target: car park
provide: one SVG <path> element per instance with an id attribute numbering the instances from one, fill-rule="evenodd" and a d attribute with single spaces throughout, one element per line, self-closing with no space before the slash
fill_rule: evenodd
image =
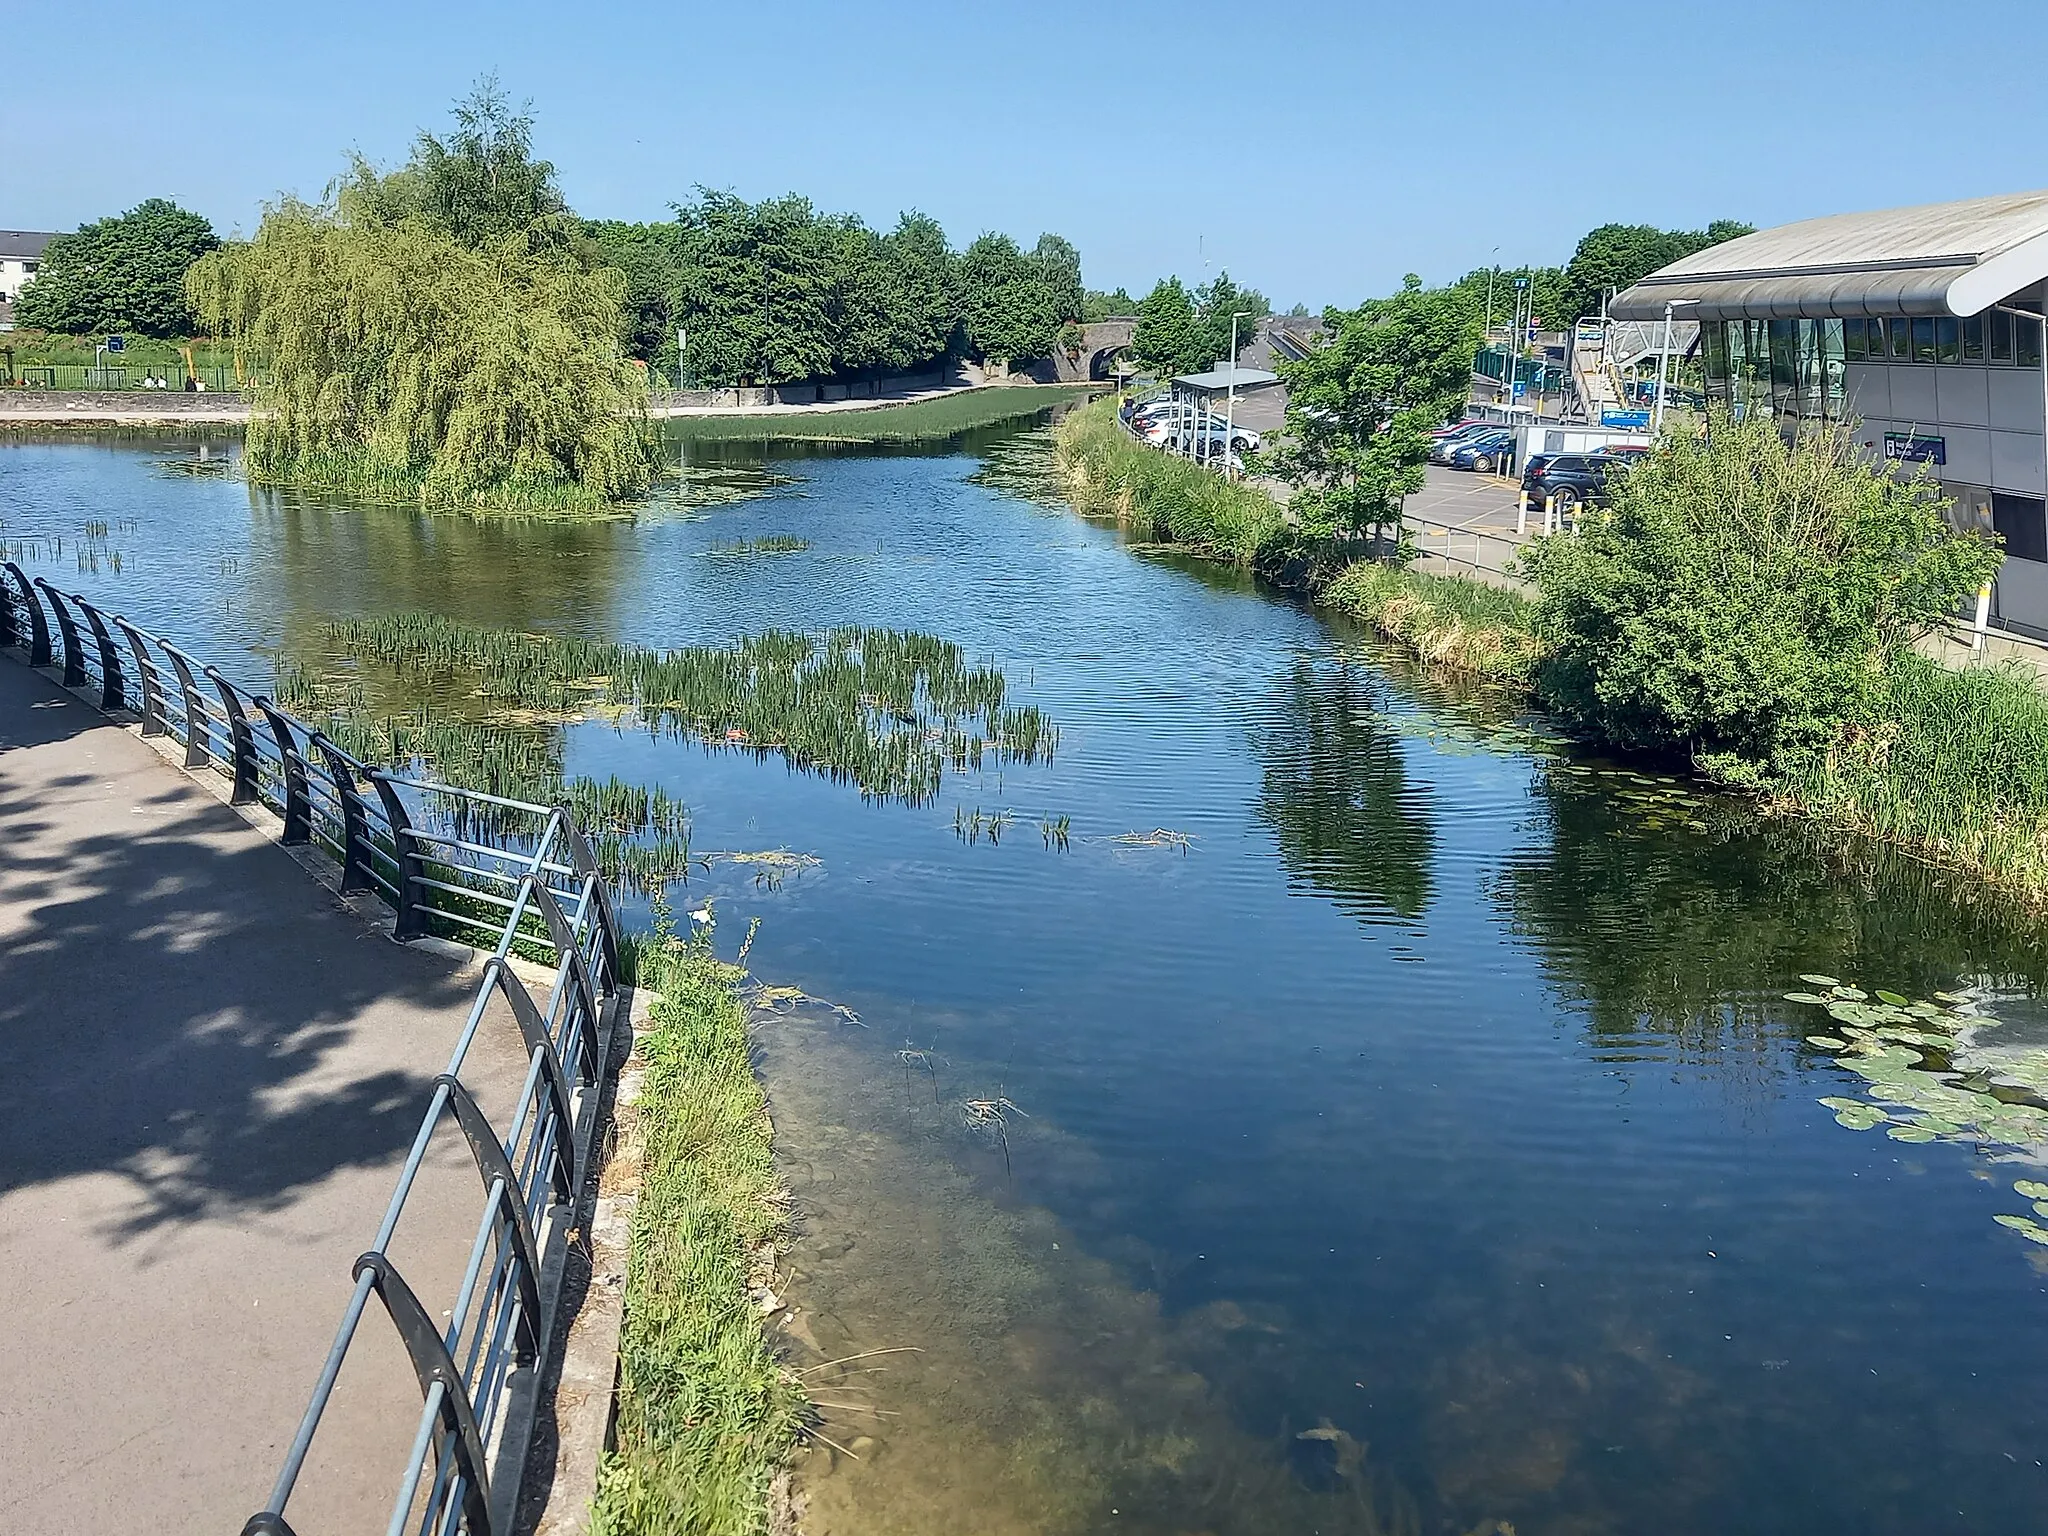
<path id="1" fill-rule="evenodd" d="M 1451 464 L 1458 451 L 1472 442 L 1504 435 L 1508 436 L 1497 423 L 1468 423 L 1457 432 L 1440 439 L 1432 449 L 1430 456 L 1432 461 L 1441 464 Z"/>

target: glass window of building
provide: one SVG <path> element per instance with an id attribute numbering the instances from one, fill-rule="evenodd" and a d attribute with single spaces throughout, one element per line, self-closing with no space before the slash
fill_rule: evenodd
<path id="1" fill-rule="evenodd" d="M 2012 316 L 2003 310 L 1994 310 L 1990 316 L 1989 329 L 1989 353 L 1991 362 L 2009 364 L 2013 362 L 2013 331 Z"/>
<path id="2" fill-rule="evenodd" d="M 1973 316 L 1961 320 L 1961 344 L 1962 360 L 1967 363 L 1983 363 L 1986 356 L 1984 322 L 1982 316 Z"/>
<path id="3" fill-rule="evenodd" d="M 2037 368 L 2042 365 L 2042 323 L 2040 318 L 2035 316 L 2014 316 L 2014 342 L 2015 360 L 2019 366 Z"/>
<path id="4" fill-rule="evenodd" d="M 1888 357 L 1894 361 L 1907 361 L 1910 355 L 1910 325 L 1904 318 L 1892 318 L 1885 321 L 1888 337 Z"/>
<path id="5" fill-rule="evenodd" d="M 1821 384 L 1822 388 L 1821 414 L 1829 420 L 1841 417 L 1844 392 L 1845 337 L 1843 321 L 1833 319 L 1818 321 L 1816 328 L 1819 338 Z"/>
<path id="6" fill-rule="evenodd" d="M 1934 322 L 1935 336 L 1935 360 L 1940 363 L 1956 363 L 1961 361 L 1961 338 L 1960 321 L 1951 317 L 1936 317 Z"/>
<path id="7" fill-rule="evenodd" d="M 1843 322 L 1844 334 L 1845 357 L 1851 360 L 1863 360 L 1868 357 L 1867 344 L 1866 319 L 1852 318 Z"/>
<path id="8" fill-rule="evenodd" d="M 1916 317 L 1911 320 L 1911 360 L 1915 362 L 1934 362 L 1934 322 L 1932 317 Z"/>

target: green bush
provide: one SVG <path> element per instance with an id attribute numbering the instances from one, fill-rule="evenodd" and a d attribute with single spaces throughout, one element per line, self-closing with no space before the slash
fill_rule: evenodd
<path id="1" fill-rule="evenodd" d="M 1936 628 L 1993 574 L 2001 557 L 1989 540 L 1950 528 L 1937 487 L 1926 477 L 1902 480 L 1862 462 L 1846 429 L 1814 430 L 1788 445 L 1767 415 L 1738 420 L 1716 412 L 1703 439 L 1669 440 L 1616 484 L 1611 507 L 1576 535 L 1542 539 L 1524 559 L 1538 592 L 1537 627 L 1549 650 L 1537 678 L 1543 700 L 1583 732 L 1625 749 L 1684 751 L 1711 771 L 1756 783 L 1803 770 L 1853 726 L 1870 726 L 1885 708 L 1891 666 L 1920 637 Z"/>

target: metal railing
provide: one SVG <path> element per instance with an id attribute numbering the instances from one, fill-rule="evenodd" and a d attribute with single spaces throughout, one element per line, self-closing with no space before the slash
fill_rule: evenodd
<path id="1" fill-rule="evenodd" d="M 1505 578 L 1510 584 L 1521 586 L 1520 578 L 1515 574 L 1514 563 L 1524 543 L 1503 533 L 1469 526 L 1447 524 L 1409 512 L 1403 520 L 1419 556 L 1435 559 L 1478 575 Z"/>
<path id="2" fill-rule="evenodd" d="M 490 952 L 463 1028 L 433 1091 L 375 1238 L 353 1265 L 355 1288 L 270 1498 L 243 1526 L 244 1536 L 293 1536 L 287 1509 L 372 1296 L 377 1297 L 407 1353 L 424 1400 L 410 1456 L 399 1472 L 387 1531 L 502 1536 L 515 1514 L 540 1372 L 554 1338 L 563 1246 L 588 1165 L 617 1024 L 619 930 L 589 843 L 566 811 L 406 777 L 366 765 L 261 695 L 248 693 L 166 640 L 8 563 L 0 563 L 0 647 L 20 647 L 33 666 L 61 668 L 65 687 L 95 690 L 103 708 L 133 710 L 145 736 L 165 736 L 184 748 L 184 766 L 229 780 L 231 804 L 264 803 L 282 818 L 281 842 L 319 848 L 340 865 L 342 891 L 373 891 L 396 913 L 396 937 L 451 936 Z M 389 1249 L 436 1133 L 452 1118 L 484 1187 L 481 1213 L 454 1304 L 436 1321 L 393 1262 Z M 504 1125 L 492 1121 L 461 1074 L 493 1003 L 508 1009 L 524 1049 L 525 1077 Z M 543 1004 L 512 965 L 514 953 L 552 957 L 553 977 Z"/>

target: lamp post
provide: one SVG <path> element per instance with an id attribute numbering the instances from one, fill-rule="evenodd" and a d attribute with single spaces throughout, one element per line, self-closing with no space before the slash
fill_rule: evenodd
<path id="1" fill-rule="evenodd" d="M 1238 320 L 1251 316 L 1249 311 L 1232 313 L 1231 322 L 1231 340 L 1227 386 L 1225 459 L 1227 470 L 1234 439 L 1234 420 L 1235 374 L 1237 370 L 1237 344 Z"/>
<path id="2" fill-rule="evenodd" d="M 1653 436 L 1660 432 L 1664 415 L 1668 364 L 1672 341 L 1673 313 L 1675 308 L 1696 305 L 1698 300 L 1676 299 L 1667 301 L 1664 310 L 1663 328 L 1660 347 L 1658 379 L 1651 425 Z"/>

